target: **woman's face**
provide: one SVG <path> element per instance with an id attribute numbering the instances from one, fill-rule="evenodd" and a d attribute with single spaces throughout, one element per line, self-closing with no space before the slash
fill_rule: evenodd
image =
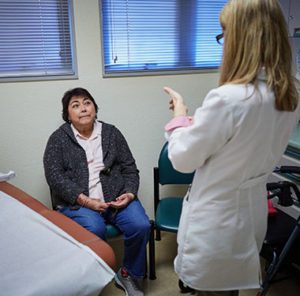
<path id="1" fill-rule="evenodd" d="M 68 107 L 68 118 L 75 127 L 75 128 L 79 130 L 83 128 L 92 128 L 96 117 L 96 112 L 95 107 L 92 101 L 88 98 L 80 96 L 73 96 L 70 101 Z"/>

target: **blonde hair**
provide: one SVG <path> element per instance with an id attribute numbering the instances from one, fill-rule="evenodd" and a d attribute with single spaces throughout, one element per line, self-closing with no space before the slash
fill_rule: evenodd
<path id="1" fill-rule="evenodd" d="M 267 85 L 275 92 L 275 106 L 277 110 L 284 111 L 295 111 L 298 101 L 297 93 L 292 74 L 292 55 L 288 37 L 288 33 L 286 23 L 279 4 L 277 0 L 231 0 L 223 9 L 220 16 L 220 20 L 224 33 L 225 42 L 221 70 L 220 85 L 227 83 L 255 83 L 257 77 L 263 66 L 265 69 L 267 78 Z"/>

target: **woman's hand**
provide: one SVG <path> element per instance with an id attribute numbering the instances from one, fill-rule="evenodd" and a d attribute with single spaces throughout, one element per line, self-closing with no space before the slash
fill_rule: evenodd
<path id="1" fill-rule="evenodd" d="M 168 87 L 164 87 L 164 91 L 171 97 L 171 99 L 169 103 L 169 109 L 173 111 L 173 115 L 174 117 L 181 116 L 186 116 L 188 110 L 186 105 L 184 104 L 183 99 L 180 94 L 173 90 L 172 88 Z"/>
<path id="2" fill-rule="evenodd" d="M 96 211 L 103 212 L 108 208 L 108 204 L 99 200 L 99 199 L 90 198 L 84 194 L 82 192 L 77 199 L 77 203 L 82 206 Z"/>
<path id="3" fill-rule="evenodd" d="M 130 193 L 125 193 L 118 197 L 117 197 L 115 201 L 109 202 L 106 204 L 114 208 L 118 209 L 126 207 L 134 198 L 134 194 Z"/>
<path id="4" fill-rule="evenodd" d="M 85 205 L 84 206 L 88 208 L 96 211 L 103 212 L 108 208 L 108 204 L 99 200 L 100 199 L 89 198 L 88 199 Z"/>

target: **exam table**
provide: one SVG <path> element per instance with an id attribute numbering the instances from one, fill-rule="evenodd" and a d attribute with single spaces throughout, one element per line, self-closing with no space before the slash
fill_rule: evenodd
<path id="1" fill-rule="evenodd" d="M 0 234 L 1 238 L 0 251 L 0 291 L 5 292 L 6 296 L 14 295 L 31 296 L 37 295 L 41 296 L 54 295 L 52 296 L 98 295 L 105 286 L 113 279 L 116 262 L 115 254 L 111 247 L 104 241 L 67 217 L 48 208 L 33 197 L 8 182 L 0 182 Z"/>

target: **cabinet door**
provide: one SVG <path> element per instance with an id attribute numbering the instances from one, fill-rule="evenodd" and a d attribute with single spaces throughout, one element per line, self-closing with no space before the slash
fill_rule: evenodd
<path id="1" fill-rule="evenodd" d="M 296 28 L 300 28 L 300 1 L 298 0 L 292 0 L 290 1 L 289 14 L 289 32 L 290 36 L 293 36 L 295 27 Z"/>

